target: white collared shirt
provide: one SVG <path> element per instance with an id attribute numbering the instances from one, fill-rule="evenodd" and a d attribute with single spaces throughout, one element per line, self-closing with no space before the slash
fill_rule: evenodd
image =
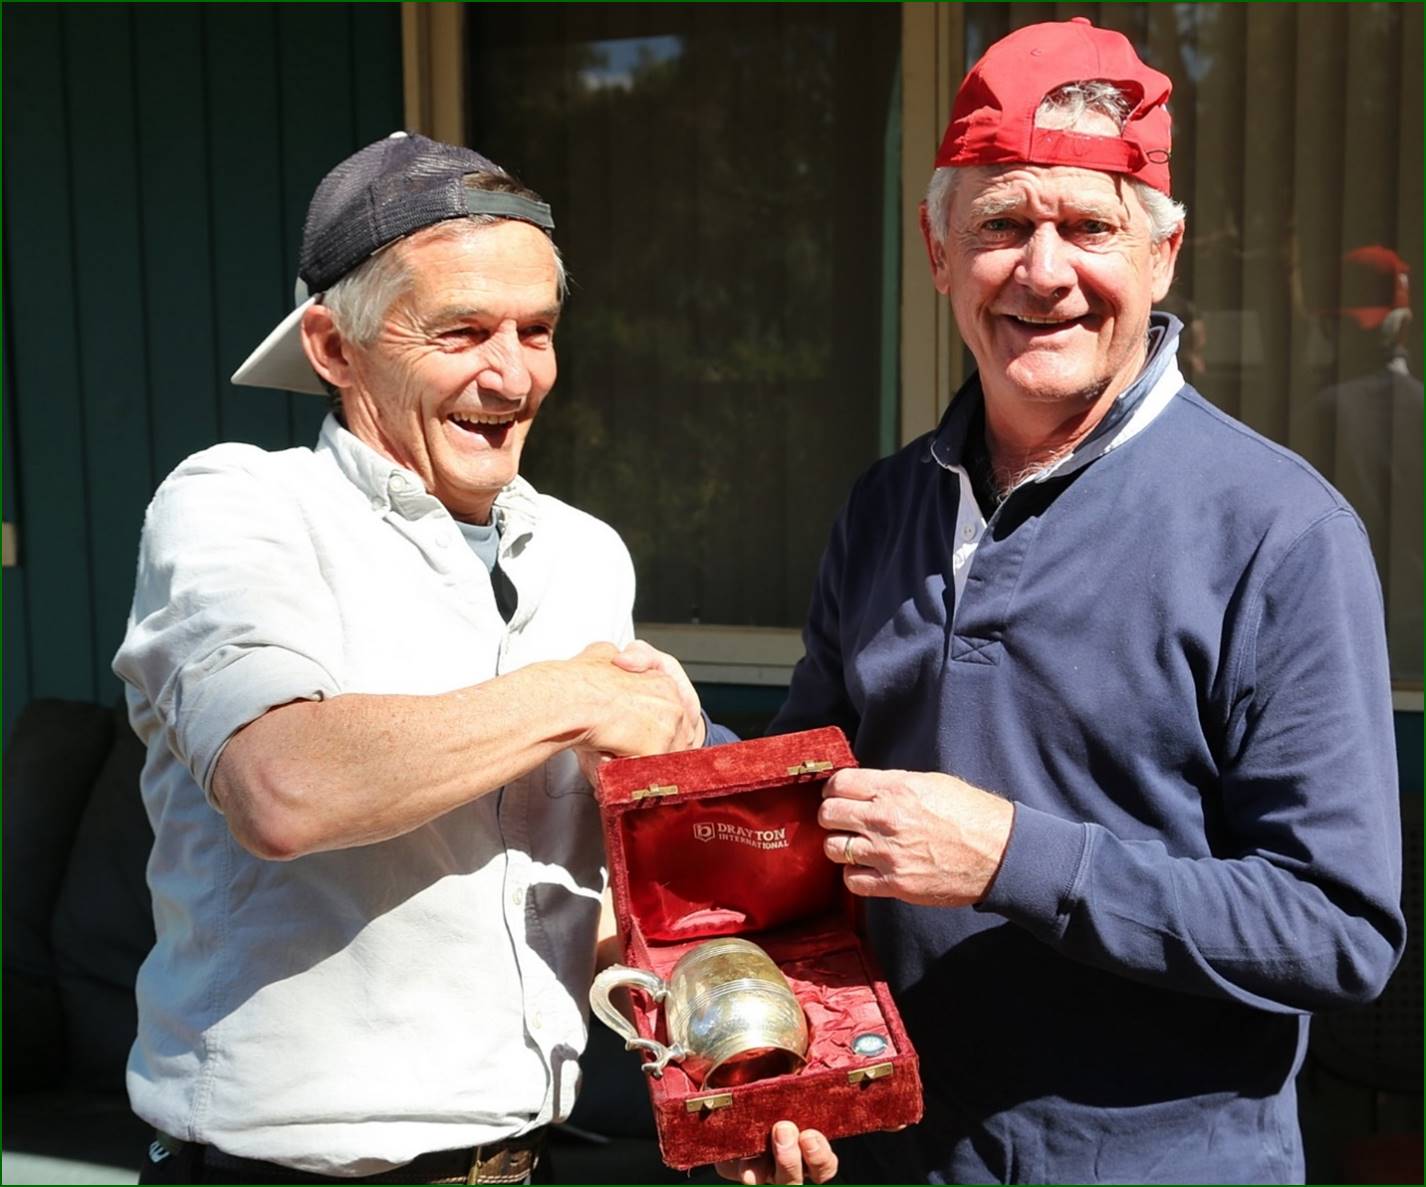
<path id="1" fill-rule="evenodd" d="M 496 499 L 504 518 L 498 562 L 519 595 L 508 626 L 497 611 L 488 572 L 418 476 L 371 451 L 329 416 L 316 448 L 271 453 L 232 443 L 191 456 L 162 484 L 146 516 L 130 625 L 113 667 L 126 682 L 131 722 L 148 747 L 142 794 L 157 837 L 149 867 L 158 942 L 138 974 L 139 1034 L 127 1068 L 130 1097 L 138 1115 L 174 1136 L 317 1173 L 371 1174 L 423 1153 L 497 1140 L 568 1115 L 576 1087 L 604 868 L 597 806 L 567 752 L 512 783 L 390 841 L 278 862 L 259 860 L 239 847 L 207 794 L 218 755 L 236 729 L 283 703 L 350 693 L 431 694 L 468 686 L 539 660 L 568 658 L 593 641 L 623 644 L 632 637 L 633 568 L 625 547 L 610 527 L 516 480 Z"/>

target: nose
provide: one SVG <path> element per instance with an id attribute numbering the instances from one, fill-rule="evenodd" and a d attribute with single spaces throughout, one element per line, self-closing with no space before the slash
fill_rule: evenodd
<path id="1" fill-rule="evenodd" d="M 514 322 L 505 322 L 487 338 L 483 346 L 482 369 L 476 374 L 476 381 L 481 390 L 499 394 L 513 400 L 519 400 L 529 395 L 532 387 L 532 379 L 524 357 L 524 350 L 517 327 Z"/>
<path id="2" fill-rule="evenodd" d="M 1051 223 L 1043 223 L 1037 226 L 1026 242 L 1015 275 L 1016 280 L 1038 296 L 1055 297 L 1075 285 L 1075 274 L 1070 258 L 1071 248 L 1062 239 L 1056 226 Z"/>

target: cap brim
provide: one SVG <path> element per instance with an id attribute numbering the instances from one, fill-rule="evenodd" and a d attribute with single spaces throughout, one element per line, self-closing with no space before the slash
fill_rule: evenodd
<path id="1" fill-rule="evenodd" d="M 326 395 L 326 390 L 310 365 L 302 345 L 301 326 L 303 315 L 318 299 L 313 297 L 300 304 L 277 325 L 231 376 L 232 384 L 283 389 L 303 393 Z"/>

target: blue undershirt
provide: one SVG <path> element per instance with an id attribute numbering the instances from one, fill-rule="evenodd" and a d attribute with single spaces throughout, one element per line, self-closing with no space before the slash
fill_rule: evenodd
<path id="1" fill-rule="evenodd" d="M 462 534 L 468 544 L 485 566 L 488 572 L 493 572 L 497 561 L 500 535 L 500 517 L 498 511 L 492 510 L 491 521 L 487 524 L 475 524 L 457 521 Z"/>

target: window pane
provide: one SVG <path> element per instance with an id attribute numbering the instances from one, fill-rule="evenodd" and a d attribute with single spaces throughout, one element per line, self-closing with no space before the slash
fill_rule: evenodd
<path id="1" fill-rule="evenodd" d="M 887 447 L 896 387 L 899 135 L 898 6 L 482 5 L 468 8 L 472 142 L 550 199 L 574 289 L 559 334 L 560 380 L 530 442 L 523 471 L 538 485 L 617 526 L 635 555 L 640 587 L 637 614 L 643 620 L 799 627 L 828 527 L 853 478 Z"/>
<path id="2" fill-rule="evenodd" d="M 1179 361 L 1187 380 L 1221 408 L 1309 459 L 1355 506 L 1370 534 L 1385 596 L 1393 678 L 1419 688 L 1422 675 L 1422 12 L 1419 4 L 1247 4 L 966 5 L 967 68 L 990 43 L 1013 27 L 1080 14 L 1125 33 L 1146 59 L 1173 79 L 1173 192 L 1188 208 L 1187 233 L 1172 294 L 1163 305 L 1185 321 Z"/>

